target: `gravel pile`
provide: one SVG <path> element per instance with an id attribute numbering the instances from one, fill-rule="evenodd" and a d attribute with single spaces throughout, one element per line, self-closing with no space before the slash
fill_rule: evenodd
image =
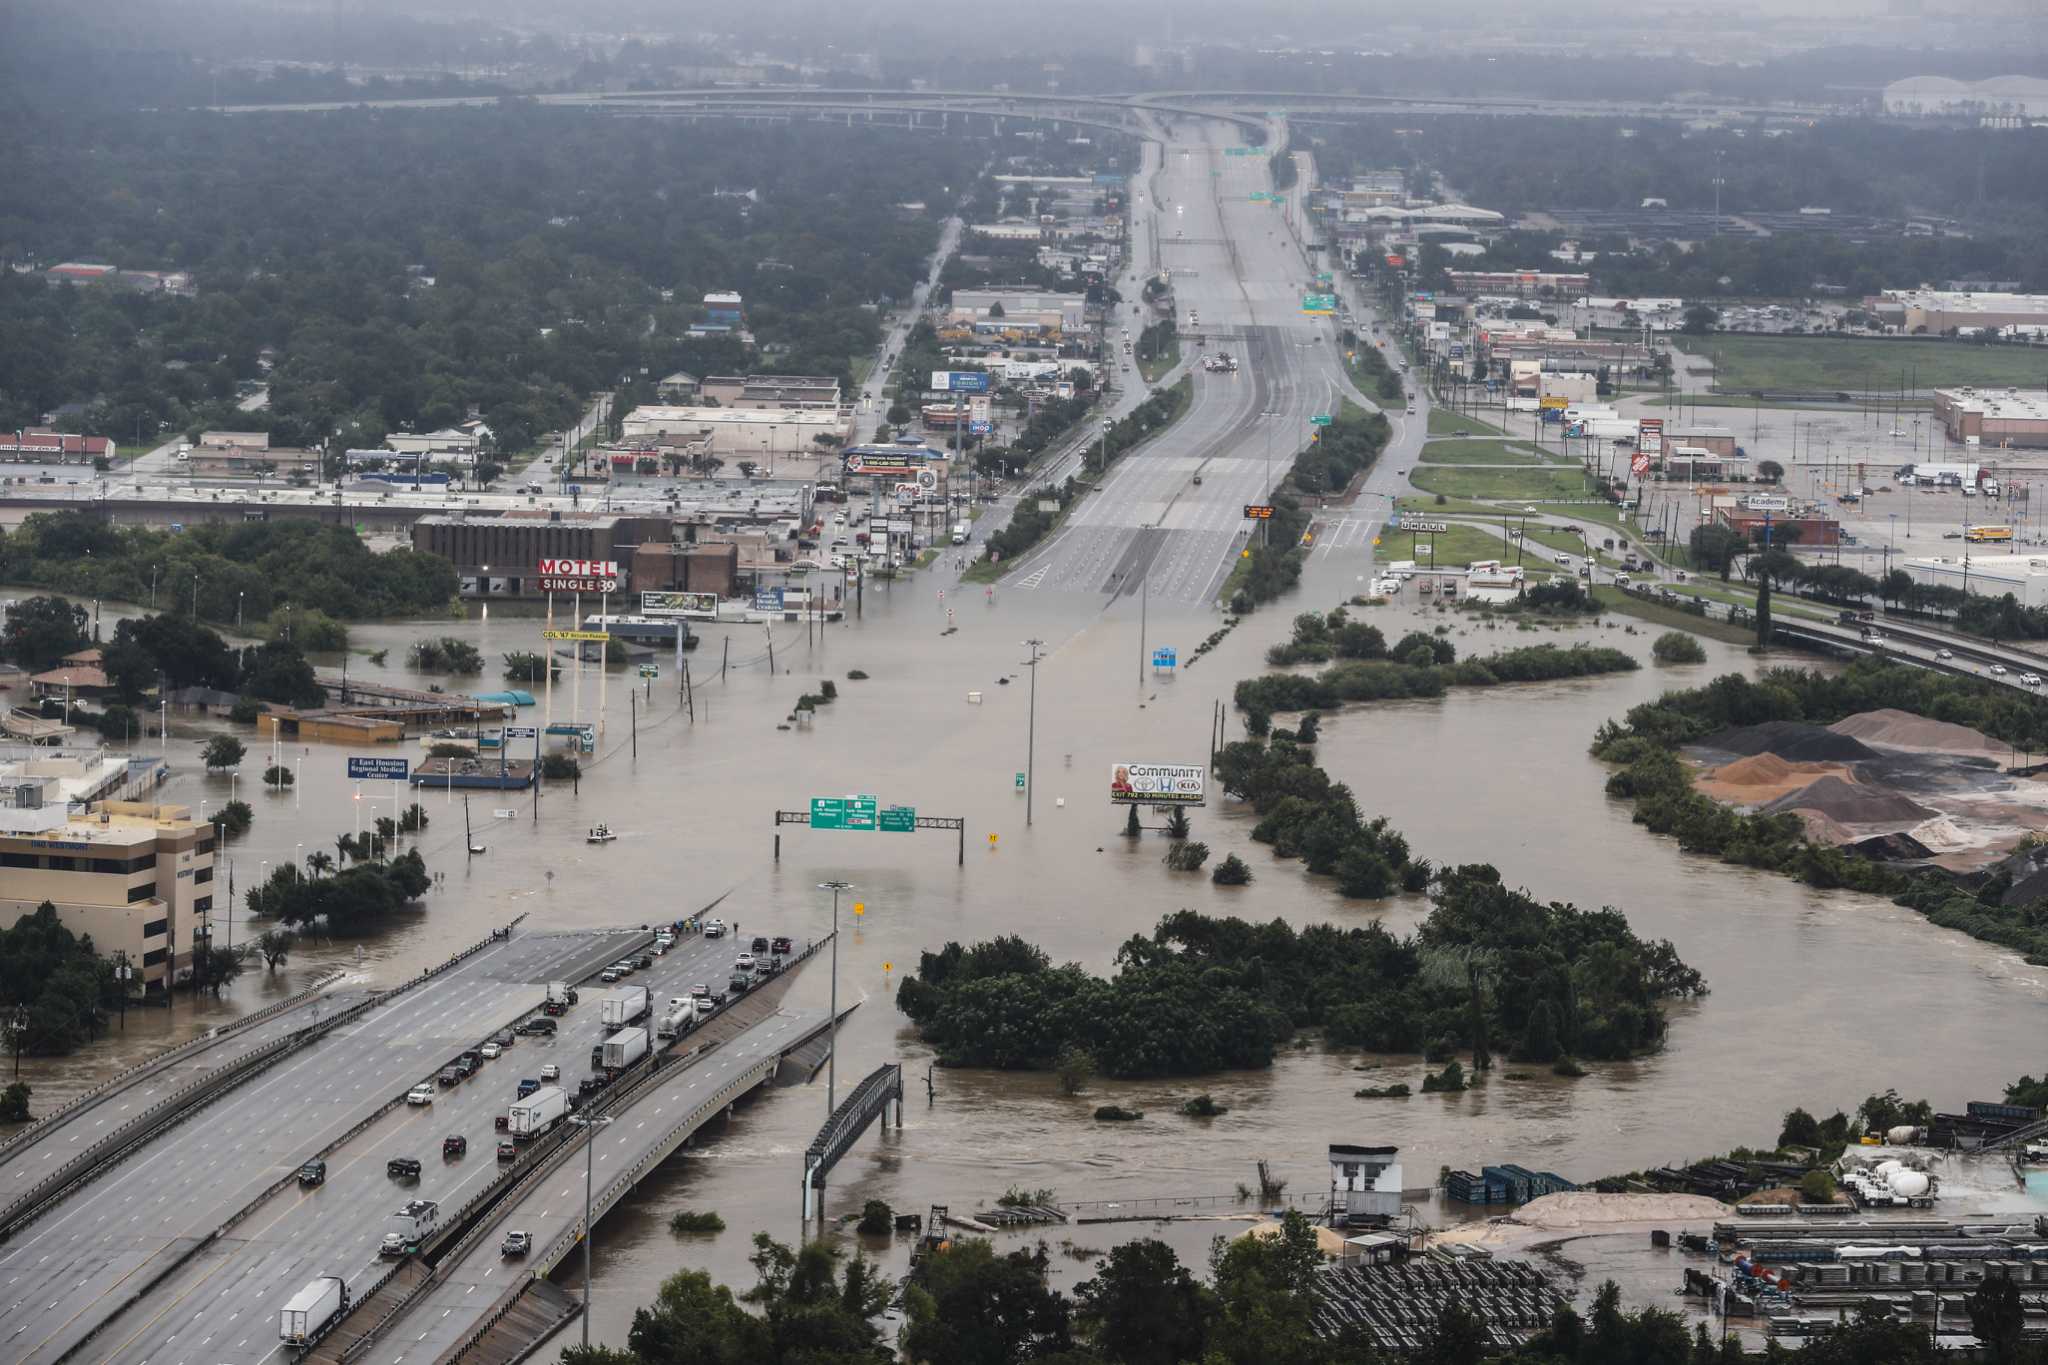
<path id="1" fill-rule="evenodd" d="M 1895 709 L 1883 709 L 1850 716 L 1828 728 L 1834 733 L 1874 745 L 1890 748 L 1973 756 L 2004 758 L 2011 753 L 2010 747 L 1966 726 L 1931 719 Z"/>
<path id="2" fill-rule="evenodd" d="M 1839 825 L 1893 824 L 1910 827 L 1934 817 L 1938 813 L 1898 793 L 1856 785 L 1835 776 L 1827 776 L 1768 804 L 1762 809 L 1773 813 L 1784 811 L 1812 811 Z"/>
<path id="3" fill-rule="evenodd" d="M 1796 722 L 1774 721 L 1756 725 L 1724 729 L 1699 741 L 1700 746 L 1741 756 L 1769 754 L 1791 762 L 1854 762 L 1878 757 L 1877 752 L 1853 736 L 1838 733 L 1825 727 Z"/>

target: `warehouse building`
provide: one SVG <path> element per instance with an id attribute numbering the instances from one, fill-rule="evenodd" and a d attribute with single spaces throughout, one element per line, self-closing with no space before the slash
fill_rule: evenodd
<path id="1" fill-rule="evenodd" d="M 706 402 L 735 407 L 780 408 L 836 408 L 841 402 L 839 380 L 829 376 L 782 375 L 758 374 L 705 377 L 697 387 L 699 396 Z"/>
<path id="2" fill-rule="evenodd" d="M 954 291 L 947 320 L 978 330 L 998 331 L 1035 328 L 1043 332 L 1060 334 L 1081 332 L 1085 326 L 1086 296 L 1082 294 L 1052 293 L 1025 289 L 986 289 Z"/>
<path id="3" fill-rule="evenodd" d="M 1965 386 L 1953 389 L 1936 389 L 1934 396 L 1935 415 L 1944 427 L 1950 440 L 1961 443 L 1974 438 L 1982 447 L 2048 448 L 2048 391 Z"/>
<path id="4" fill-rule="evenodd" d="M 1952 330 L 1992 332 L 2011 327 L 2040 327 L 2048 324 L 2048 295 L 1999 292 L 1973 292 L 1926 289 L 1888 290 L 1866 300 L 1866 307 L 1885 325 L 1903 333 L 1938 335 Z"/>
<path id="5" fill-rule="evenodd" d="M 772 466 L 774 455 L 813 457 L 819 453 L 818 436 L 831 436 L 843 442 L 851 435 L 852 415 L 843 413 L 836 405 L 804 408 L 642 406 L 628 413 L 622 421 L 622 437 L 629 442 L 663 445 L 707 442 L 710 453 L 729 458 L 767 457 Z"/>
<path id="6" fill-rule="evenodd" d="M 2012 595 L 2021 606 L 2035 608 L 2048 606 L 2048 558 L 2040 555 L 1986 555 L 1970 554 L 1904 560 L 1902 567 L 1917 582 L 1933 587 L 1949 587 L 1988 597 Z"/>

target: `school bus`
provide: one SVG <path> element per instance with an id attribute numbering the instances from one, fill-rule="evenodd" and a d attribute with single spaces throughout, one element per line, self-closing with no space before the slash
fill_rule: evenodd
<path id="1" fill-rule="evenodd" d="M 1975 526 L 1966 528 L 1964 535 L 1966 541 L 1979 543 L 1996 542 L 2011 542 L 2013 534 L 2011 526 Z"/>

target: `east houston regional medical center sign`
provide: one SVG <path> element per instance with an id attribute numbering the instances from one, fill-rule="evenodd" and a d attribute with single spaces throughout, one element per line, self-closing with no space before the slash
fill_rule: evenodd
<path id="1" fill-rule="evenodd" d="M 1113 764 L 1110 794 L 1113 804 L 1142 804 L 1204 806 L 1206 770 L 1203 765 L 1163 765 L 1132 763 Z"/>
<path id="2" fill-rule="evenodd" d="M 620 572 L 617 562 L 567 559 L 541 559 L 537 569 L 543 591 L 605 593 L 619 590 Z"/>

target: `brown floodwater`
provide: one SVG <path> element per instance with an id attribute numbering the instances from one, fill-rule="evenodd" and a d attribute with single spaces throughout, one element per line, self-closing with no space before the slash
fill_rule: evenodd
<path id="1" fill-rule="evenodd" d="M 684 714 L 672 670 L 650 685 L 615 671 L 605 692 L 605 741 L 576 793 L 550 789 L 535 825 L 527 796 L 478 792 L 468 804 L 484 856 L 464 860 L 462 797 L 428 792 L 424 856 L 446 879 L 419 911 L 370 941 L 306 944 L 283 972 L 246 975 L 225 1004 L 130 1012 L 126 1030 L 75 1059 L 24 1063 L 41 1105 L 162 1045 L 340 966 L 374 982 L 396 981 L 523 910 L 537 926 L 670 918 L 726 895 L 719 913 L 748 933 L 829 929 L 832 901 L 816 884 L 844 878 L 840 998 L 862 1002 L 842 1031 L 841 1086 L 888 1060 L 904 1062 L 909 1092 L 903 1132 L 867 1136 L 836 1171 L 826 1210 L 835 1219 L 878 1197 L 905 1211 L 941 1202 L 968 1211 L 1014 1185 L 1084 1201 L 1233 1194 L 1266 1158 L 1298 1195 L 1323 1189 L 1329 1141 L 1399 1143 L 1411 1187 L 1428 1187 L 1439 1167 L 1510 1161 L 1584 1180 L 1769 1139 L 1786 1108 L 1847 1109 L 1886 1085 L 1948 1105 L 1995 1095 L 2032 1061 L 2017 1043 L 2048 1023 L 2048 974 L 1873 897 L 1827 892 L 1690 856 L 1633 825 L 1586 748 L 1596 726 L 1664 689 L 1758 666 L 1742 649 L 1707 640 L 1708 664 L 1674 669 L 1649 664 L 1650 630 L 1626 622 L 1536 634 L 1444 615 L 1465 654 L 1558 638 L 1598 639 L 1644 659 L 1640 672 L 1351 710 L 1325 720 L 1321 762 L 1435 862 L 1488 861 L 1540 897 L 1622 908 L 1641 935 L 1670 938 L 1713 991 L 1675 1010 L 1665 1052 L 1568 1081 L 1540 1073 L 1455 1096 L 1358 1101 L 1358 1086 L 1419 1078 L 1420 1062 L 1302 1047 L 1265 1072 L 1180 1081 L 1095 1082 L 1084 1097 L 1061 1097 L 1048 1077 L 939 1070 L 924 1095 L 928 1059 L 889 997 L 922 950 L 1011 932 L 1100 971 L 1122 941 L 1175 910 L 1408 927 L 1427 911 L 1420 898 L 1354 903 L 1249 841 L 1250 818 L 1220 801 L 1195 816 L 1196 837 L 1252 863 L 1258 880 L 1235 890 L 1165 869 L 1157 835 L 1131 845 L 1104 790 L 1113 761 L 1203 762 L 1211 705 L 1252 672 L 1295 610 L 1331 605 L 1355 589 L 1356 562 L 1318 555 L 1294 598 L 1247 621 L 1198 662 L 1187 660 L 1218 622 L 1206 611 L 1151 610 L 1144 645 L 1178 645 L 1184 667 L 1170 680 L 1142 670 L 1138 602 L 955 585 L 949 571 L 867 591 L 863 616 L 808 640 L 802 626 L 777 625 L 771 678 L 762 626 L 712 626 L 692 658 L 696 718 Z M 687 1265 L 745 1284 L 752 1233 L 800 1235 L 800 1156 L 826 1110 L 823 1084 L 764 1093 L 666 1168 L 599 1230 L 593 1335 L 615 1342 L 663 1277 Z M 255 829 L 232 849 L 239 889 L 263 866 L 327 847 L 357 816 L 340 747 L 311 746 L 292 794 L 250 793 Z M 539 620 L 500 611 L 473 621 L 360 627 L 356 647 L 392 651 L 382 668 L 353 657 L 350 674 L 426 685 L 402 665 L 411 640 L 444 632 L 474 642 L 492 664 L 483 680 L 435 679 L 453 690 L 495 688 L 499 654 L 538 647 Z M 968 823 L 965 867 L 950 833 L 832 833 L 787 826 L 775 863 L 773 812 L 856 791 Z M 1135 1223 L 1044 1233 L 1084 1248 L 1155 1232 L 1197 1260 L 1224 1223 Z M 229 779 L 200 773 L 194 755 L 216 723 L 173 724 L 171 800 L 227 800 Z M 1027 638 L 1041 638 L 1033 824 L 1014 776 L 1026 767 Z M 727 1233 L 678 1241 L 665 1223 L 677 1208 L 717 1209 Z M 806 726 L 787 728 L 795 699 L 834 678 L 840 697 Z M 1178 1100 L 1204 1088 L 1231 1110 L 1214 1121 L 1179 1118 Z M 829 982 L 821 963 L 798 984 L 796 1003 L 823 1007 Z M 1392 638 L 1423 613 L 1393 606 L 1364 613 Z M 1108 1101 L 1147 1111 L 1142 1122 L 1100 1126 L 1089 1112 Z M 584 829 L 603 820 L 622 836 L 610 846 L 586 846 Z M 582 717 L 597 718 L 595 675 L 584 677 Z M 555 690 L 555 719 L 571 717 L 568 682 Z M 249 773 L 270 759 L 252 742 Z"/>

